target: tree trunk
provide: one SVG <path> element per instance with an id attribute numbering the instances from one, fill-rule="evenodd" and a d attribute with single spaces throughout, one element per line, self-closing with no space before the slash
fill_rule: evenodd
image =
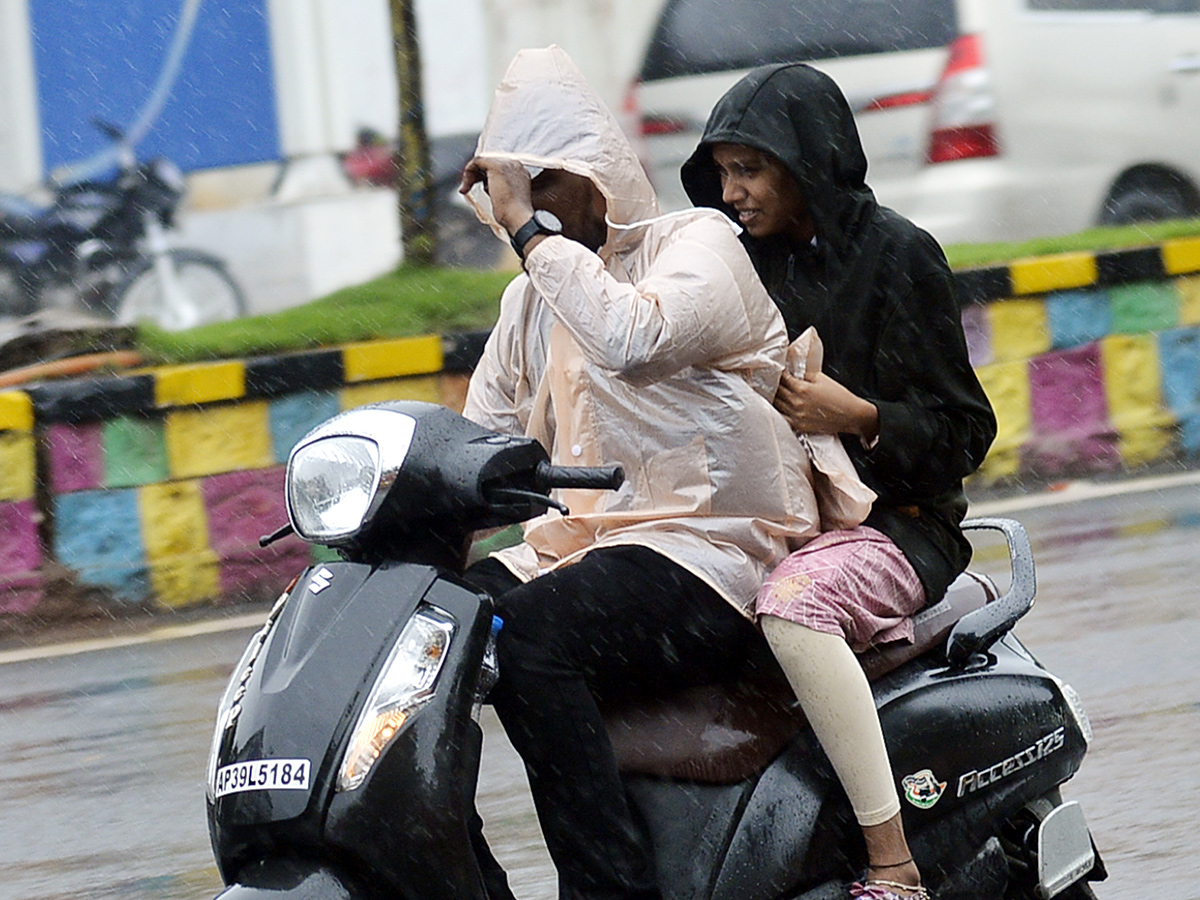
<path id="1" fill-rule="evenodd" d="M 395 64 L 398 88 L 400 129 L 396 153 L 397 188 L 404 261 L 413 265 L 430 265 L 434 262 L 435 226 L 429 144 L 424 120 L 420 57 L 413 0 L 389 0 L 390 5 Z"/>

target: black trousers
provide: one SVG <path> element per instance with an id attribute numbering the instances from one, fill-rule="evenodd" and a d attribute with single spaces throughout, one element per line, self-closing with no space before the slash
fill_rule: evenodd
<path id="1" fill-rule="evenodd" d="M 629 807 L 596 700 L 653 694 L 719 680 L 741 664 L 755 632 L 751 623 L 703 581 L 661 555 L 644 547 L 622 546 L 594 550 L 577 563 L 522 584 L 500 563 L 486 559 L 468 570 L 466 580 L 494 595 L 503 624 L 497 645 L 500 679 L 489 696 L 510 740 L 524 761 L 547 848 L 558 870 L 560 900 L 656 900 L 659 896 L 651 851 Z M 488 851 L 476 816 L 476 848 L 491 900 L 512 899 L 504 873 Z"/>

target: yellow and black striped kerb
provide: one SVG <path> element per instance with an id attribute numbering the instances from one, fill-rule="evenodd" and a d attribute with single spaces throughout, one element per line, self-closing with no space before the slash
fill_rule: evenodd
<path id="1" fill-rule="evenodd" d="M 1200 272 L 1200 236 L 1169 240 L 1158 246 L 1097 252 L 1073 252 L 1016 260 L 1006 265 L 958 270 L 955 275 L 960 301 L 963 305 L 984 303 L 1011 298 L 1086 287 L 1105 287 L 1144 281 L 1160 280 Z"/>

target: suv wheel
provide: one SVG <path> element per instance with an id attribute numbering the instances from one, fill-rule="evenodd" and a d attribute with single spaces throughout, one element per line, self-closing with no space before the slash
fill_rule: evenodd
<path id="1" fill-rule="evenodd" d="M 1186 217 L 1197 214 L 1196 192 L 1185 183 L 1164 176 L 1133 179 L 1116 187 L 1102 209 L 1099 225 L 1119 225 Z"/>

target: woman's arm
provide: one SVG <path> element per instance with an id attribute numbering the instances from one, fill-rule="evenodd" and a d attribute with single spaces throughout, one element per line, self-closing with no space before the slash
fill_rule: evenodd
<path id="1" fill-rule="evenodd" d="M 879 432 L 879 412 L 875 404 L 860 397 L 826 374 L 818 373 L 811 378 L 799 378 L 785 370 L 773 403 L 797 433 L 825 434 L 850 434 L 859 437 L 866 446 L 873 444 Z"/>

